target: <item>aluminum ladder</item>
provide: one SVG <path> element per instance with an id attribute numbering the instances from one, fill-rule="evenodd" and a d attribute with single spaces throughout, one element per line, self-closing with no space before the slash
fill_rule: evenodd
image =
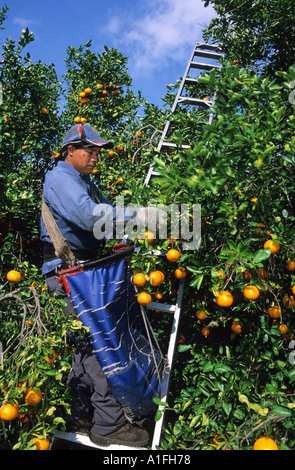
<path id="1" fill-rule="evenodd" d="M 209 44 L 196 42 L 182 79 L 171 110 L 171 116 L 179 107 L 187 105 L 200 107 L 202 108 L 209 109 L 214 103 L 216 92 L 212 99 L 207 99 L 196 97 L 185 96 L 186 89 L 187 85 L 196 84 L 201 73 L 215 69 L 221 69 L 220 59 L 225 55 L 221 53 L 218 45 Z M 171 121 L 167 120 L 156 150 L 160 152 L 163 149 L 178 149 L 177 145 L 167 139 Z M 148 173 L 146 177 L 145 184 L 148 185 L 152 176 L 159 176 L 159 172 L 155 171 L 154 164 L 151 164 Z M 209 116 L 208 124 L 211 124 L 213 117 L 212 112 Z M 180 147 L 186 149 L 191 146 L 184 144 Z"/>

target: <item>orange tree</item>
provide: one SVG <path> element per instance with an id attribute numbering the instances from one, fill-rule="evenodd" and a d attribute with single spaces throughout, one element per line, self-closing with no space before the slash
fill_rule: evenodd
<path id="1" fill-rule="evenodd" d="M 174 373 L 175 382 L 174 417 L 166 429 L 162 448 L 208 449 L 212 448 L 251 449 L 256 437 L 265 434 L 273 436 L 281 449 L 292 449 L 294 445 L 294 361 L 291 353 L 294 325 L 294 222 L 294 106 L 290 95 L 295 74 L 295 69 L 277 70 L 273 76 L 256 74 L 252 69 L 243 68 L 225 61 L 220 72 L 213 71 L 199 78 L 199 83 L 206 85 L 212 94 L 217 89 L 217 98 L 213 108 L 214 118 L 212 124 L 204 124 L 204 115 L 195 112 L 193 126 L 191 113 L 177 113 L 177 123 L 181 133 L 175 131 L 172 136 L 177 144 L 189 143 L 191 148 L 187 150 L 178 149 L 177 154 L 169 155 L 162 154 L 156 158 L 161 176 L 155 183 L 161 202 L 168 204 L 181 202 L 190 205 L 200 203 L 202 218 L 201 224 L 202 234 L 200 249 L 193 251 L 182 250 L 182 255 L 178 262 L 189 271 L 183 309 L 184 320 L 181 329 L 186 338 L 186 343 L 180 345 Z M 202 310 L 207 315 L 198 315 Z"/>
<path id="2" fill-rule="evenodd" d="M 1 339 L 0 360 L 1 419 L 0 440 L 2 449 L 39 449 L 39 438 L 46 444 L 52 430 L 63 422 L 58 416 L 59 407 L 68 407 L 69 403 L 65 380 L 71 364 L 72 350 L 67 341 L 66 330 L 85 332 L 75 318 L 64 317 L 64 303 L 50 297 L 41 274 L 42 256 L 42 246 L 39 241 L 42 188 L 46 171 L 55 166 L 63 134 L 75 122 L 74 118 L 87 116 L 88 122 L 98 128 L 101 134 L 116 141 L 114 155 L 104 155 L 101 162 L 101 178 L 111 199 L 123 187 L 121 170 L 126 172 L 128 157 L 127 146 L 131 147 L 138 127 L 136 120 L 136 109 L 141 100 L 130 91 L 130 79 L 126 71 L 126 59 L 114 50 L 106 50 L 101 56 L 92 54 L 88 48 L 84 55 L 84 45 L 74 51 L 70 48 L 68 53 L 65 91 L 57 76 L 54 66 L 32 61 L 26 49 L 34 38 L 26 28 L 17 42 L 8 39 L 2 43 L 3 52 L 0 73 L 1 90 L 0 117 L 1 132 L 0 177 L 1 200 L 0 217 L 0 318 Z M 102 109 L 100 100 L 100 82 L 109 95 Z M 88 88 L 87 93 L 91 98 L 85 107 L 79 94 Z M 1 25 L 5 18 L 7 8 L 2 8 L 0 16 Z M 58 108 L 64 94 L 67 104 L 64 109 Z M 27 390 L 36 400 L 27 400 L 26 395 Z M 94 83 L 92 77 L 94 68 L 98 72 Z M 119 169 L 114 177 L 112 166 Z"/>

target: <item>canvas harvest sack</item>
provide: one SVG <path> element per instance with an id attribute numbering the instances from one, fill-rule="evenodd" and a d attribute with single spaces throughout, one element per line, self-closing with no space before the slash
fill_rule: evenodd
<path id="1" fill-rule="evenodd" d="M 152 336 L 147 319 L 143 314 L 136 299 L 128 268 L 128 248 L 92 263 L 92 267 L 77 268 L 70 268 L 60 272 L 60 281 L 64 286 L 70 298 L 79 319 L 85 327 L 89 329 L 88 335 L 90 343 L 108 381 L 113 394 L 130 418 L 135 418 L 147 415 L 156 408 L 152 397 L 160 397 L 162 392 L 165 388 L 168 375 L 168 370 L 166 362 L 156 345 L 153 345 Z"/>

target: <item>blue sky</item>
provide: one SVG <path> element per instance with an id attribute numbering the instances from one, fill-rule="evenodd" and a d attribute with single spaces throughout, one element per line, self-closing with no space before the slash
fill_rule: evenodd
<path id="1" fill-rule="evenodd" d="M 9 36 L 16 40 L 20 37 L 22 29 L 27 27 L 34 33 L 35 41 L 26 47 L 33 61 L 40 60 L 48 65 L 54 62 L 59 78 L 65 70 L 64 62 L 67 47 L 71 45 L 77 46 L 92 38 L 92 51 L 102 52 L 104 45 L 115 48 L 129 58 L 128 67 L 135 93 L 139 90 L 148 101 L 161 107 L 163 103 L 161 99 L 166 93 L 166 85 L 177 81 L 183 74 L 192 51 L 195 41 L 203 42 L 202 31 L 216 15 L 212 7 L 205 8 L 202 0 L 146 0 L 142 1 L 130 0 L 88 0 L 84 2 L 75 0 L 7 0 L 1 3 L 11 7 L 4 25 L 5 29 L 0 32 L 1 44 Z"/>

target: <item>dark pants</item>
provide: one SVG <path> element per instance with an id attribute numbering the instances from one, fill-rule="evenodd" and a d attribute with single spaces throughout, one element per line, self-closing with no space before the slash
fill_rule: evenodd
<path id="1" fill-rule="evenodd" d="M 70 339 L 74 342 L 75 350 L 72 362 L 72 368 L 68 377 L 66 385 L 70 387 L 72 397 L 71 416 L 72 419 L 86 418 L 92 420 L 92 431 L 98 434 L 106 435 L 116 430 L 123 425 L 126 421 L 123 409 L 112 394 L 105 376 L 89 342 L 86 337 L 80 337 L 70 333 Z M 75 313 L 70 300 L 63 287 L 58 281 L 54 273 L 46 276 L 46 281 L 50 295 L 57 295 L 62 297 L 67 303 L 66 313 Z"/>

